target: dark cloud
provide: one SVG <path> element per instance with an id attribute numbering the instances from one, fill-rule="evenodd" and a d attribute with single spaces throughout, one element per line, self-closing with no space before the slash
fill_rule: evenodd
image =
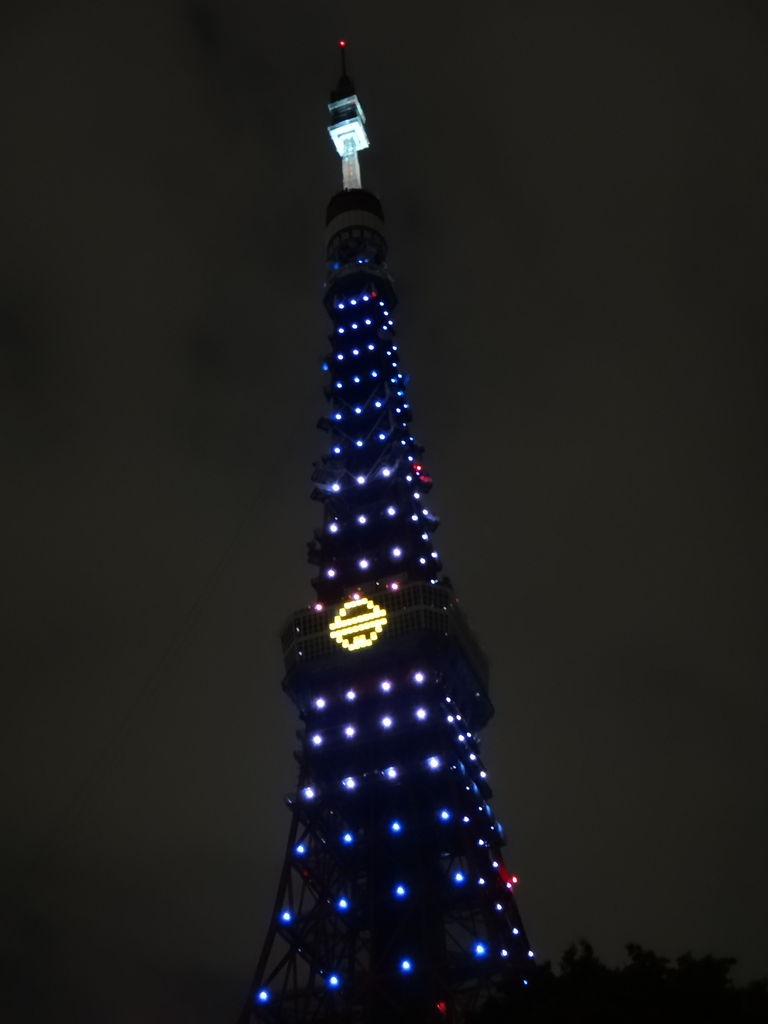
<path id="1" fill-rule="evenodd" d="M 529 931 L 544 957 L 585 933 L 609 961 L 630 938 L 672 955 L 686 950 L 738 955 L 747 976 L 763 971 L 765 882 L 764 408 L 761 391 L 765 310 L 765 19 L 758 4 L 494 5 L 452 14 L 444 7 L 204 3 L 20 5 L 4 13 L 0 86 L 4 157 L 0 165 L 0 459 L 3 466 L 2 725 L 6 1012 L 18 1020 L 232 1020 L 247 986 L 271 907 L 288 821 L 281 798 L 293 783 L 293 712 L 281 691 L 277 631 L 284 616 L 310 596 L 302 548 L 318 515 L 307 498 L 321 402 L 323 207 L 339 176 L 324 130 L 326 93 L 335 76 L 334 38 L 344 32 L 374 142 L 362 174 L 385 200 L 418 435 L 427 443 L 446 566 L 493 661 L 497 718 L 485 741 Z"/>

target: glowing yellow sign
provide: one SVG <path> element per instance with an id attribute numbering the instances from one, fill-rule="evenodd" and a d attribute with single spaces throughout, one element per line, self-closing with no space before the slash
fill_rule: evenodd
<path id="1" fill-rule="evenodd" d="M 372 646 L 378 638 L 387 622 L 387 611 L 372 600 L 363 597 L 358 599 L 348 601 L 342 606 L 329 626 L 330 637 L 347 650 L 353 651 Z"/>

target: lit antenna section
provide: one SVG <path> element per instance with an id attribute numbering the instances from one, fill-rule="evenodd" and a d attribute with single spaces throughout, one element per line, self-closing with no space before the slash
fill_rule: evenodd
<path id="1" fill-rule="evenodd" d="M 329 107 L 331 120 L 328 131 L 338 154 L 341 158 L 343 186 L 345 190 L 362 188 L 358 152 L 370 146 L 365 127 L 365 115 L 361 105 L 354 91 L 354 86 L 346 71 L 346 41 L 340 40 L 339 47 L 342 74 L 336 89 L 332 92 Z"/>

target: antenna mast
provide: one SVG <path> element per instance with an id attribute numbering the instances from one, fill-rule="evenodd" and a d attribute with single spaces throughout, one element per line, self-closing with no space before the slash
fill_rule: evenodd
<path id="1" fill-rule="evenodd" d="M 369 147 L 370 143 L 365 128 L 365 115 L 355 92 L 353 83 L 346 71 L 346 40 L 340 40 L 339 47 L 341 66 L 341 75 L 337 87 L 331 94 L 331 101 L 328 105 L 331 119 L 328 130 L 342 163 L 343 190 L 362 189 L 358 152 Z"/>

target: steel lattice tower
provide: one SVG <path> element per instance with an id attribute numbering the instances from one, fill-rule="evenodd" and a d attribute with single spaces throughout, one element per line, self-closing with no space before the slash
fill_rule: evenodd
<path id="1" fill-rule="evenodd" d="M 377 197 L 361 188 L 358 151 L 368 147 L 364 113 L 345 69 L 342 43 L 342 76 L 331 96 L 329 132 L 343 163 L 343 190 L 331 198 L 327 211 L 327 276 L 324 302 L 332 324 L 326 361 L 328 414 L 318 425 L 329 434 L 329 449 L 315 465 L 313 497 L 323 504 L 323 524 L 309 545 L 317 602 L 291 616 L 282 635 L 286 672 L 284 687 L 301 717 L 298 786 L 288 803 L 292 822 L 274 912 L 241 1022 L 399 1024 L 464 1021 L 503 968 L 523 983 L 532 958 L 512 893 L 517 880 L 502 860 L 503 834 L 489 803 L 491 795 L 476 736 L 492 715 L 486 660 L 468 628 L 431 539 L 438 521 L 424 502 L 432 483 L 409 425 L 411 413 L 393 318 L 396 298 L 387 267 L 382 208 Z"/>

